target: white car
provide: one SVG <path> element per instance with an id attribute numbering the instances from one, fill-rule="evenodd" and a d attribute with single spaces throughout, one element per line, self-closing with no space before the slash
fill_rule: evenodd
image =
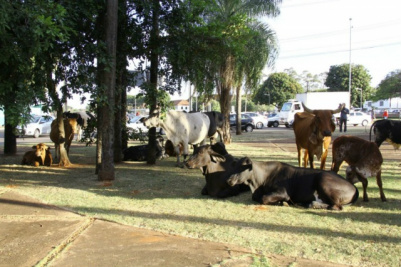
<path id="1" fill-rule="evenodd" d="M 257 129 L 262 129 L 267 123 L 267 117 L 266 117 L 255 112 L 244 112 L 241 114 L 246 114 L 250 116 L 253 120 Z"/>
<path id="2" fill-rule="evenodd" d="M 140 120 L 145 117 L 143 116 L 135 116 L 131 118 L 130 118 L 128 122 L 127 123 L 127 128 L 129 132 L 130 133 L 134 132 L 134 131 L 138 133 L 141 131 L 143 132 L 141 133 L 146 133 L 148 132 L 148 128 L 144 126 L 143 122 L 141 121 Z"/>
<path id="3" fill-rule="evenodd" d="M 279 117 L 276 113 L 276 115 L 268 118 L 267 123 L 268 121 L 267 126 L 270 127 L 278 127 L 279 125 Z"/>
<path id="4" fill-rule="evenodd" d="M 51 123 L 53 122 L 54 118 L 53 116 L 47 115 L 40 116 L 36 115 L 33 115 L 30 120 L 29 123 L 23 126 L 20 125 L 16 128 L 19 135 L 20 136 L 34 136 L 32 137 L 37 138 L 41 135 L 49 135 L 51 131 Z"/>
<path id="5" fill-rule="evenodd" d="M 368 125 L 371 121 L 371 116 L 367 114 L 360 111 L 350 111 L 350 114 L 349 112 L 348 117 L 347 124 L 356 126 L 359 125 L 364 126 Z"/>

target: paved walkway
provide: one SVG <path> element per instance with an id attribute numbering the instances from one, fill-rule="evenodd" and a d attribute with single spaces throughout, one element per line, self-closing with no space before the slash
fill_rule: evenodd
<path id="1" fill-rule="evenodd" d="M 94 266 L 99 267 L 124 266 L 172 266 L 176 267 L 201 266 L 241 267 L 250 266 L 255 255 L 246 249 L 226 244 L 210 242 L 170 235 L 83 216 L 56 207 L 43 204 L 32 198 L 16 193 L 11 189 L 0 194 L 0 266 L 74 266 Z M 287 258 L 279 256 L 269 256 L 268 260 L 271 266 L 289 266 L 292 262 L 298 267 L 306 266 L 311 267 L 318 266 L 337 267 L 344 266 L 295 258 Z"/>

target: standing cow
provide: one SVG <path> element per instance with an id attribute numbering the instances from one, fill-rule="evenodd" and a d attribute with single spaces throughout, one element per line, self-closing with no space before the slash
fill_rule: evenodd
<path id="1" fill-rule="evenodd" d="M 333 160 L 331 170 L 337 173 L 343 161 L 346 161 L 349 165 L 346 170 L 346 179 L 352 183 L 362 182 L 364 191 L 363 198 L 364 201 L 368 201 L 368 196 L 366 191 L 368 183 L 367 177 L 376 176 L 376 180 L 379 187 L 381 200 L 386 202 L 386 198 L 382 188 L 381 171 L 381 167 L 383 160 L 382 155 L 378 147 L 375 143 L 353 136 L 341 136 L 334 140 L 332 147 Z"/>
<path id="2" fill-rule="evenodd" d="M 64 129 L 64 134 L 65 134 L 64 138 L 61 138 L 60 133 L 58 126 L 58 121 L 54 120 L 51 125 L 51 129 L 50 138 L 55 144 L 55 157 L 56 159 L 61 156 L 60 155 L 60 144 L 63 144 L 67 152 L 68 155 L 69 153 L 69 149 L 71 145 L 71 143 L 74 137 L 74 133 L 76 130 L 77 123 L 76 119 L 72 118 L 68 118 L 70 119 L 63 119 Z"/>
<path id="3" fill-rule="evenodd" d="M 252 199 L 257 202 L 268 205 L 276 205 L 285 202 L 289 204 L 297 204 L 314 208 L 323 208 L 337 210 L 342 210 L 342 206 L 356 202 L 359 195 L 357 188 L 352 184 L 335 173 L 322 170 L 295 167 L 285 163 L 277 162 L 264 162 L 252 161 L 247 157 L 241 159 L 241 164 L 237 164 L 238 170 L 228 179 L 228 183 L 232 186 L 243 183 L 250 186 L 252 193 Z"/>
<path id="4" fill-rule="evenodd" d="M 147 128 L 160 127 L 166 132 L 167 139 L 171 141 L 175 149 L 177 156 L 177 166 L 182 166 L 180 162 L 180 145 L 183 146 L 183 150 L 184 162 L 188 154 L 188 144 L 196 145 L 200 144 L 204 144 L 209 132 L 210 120 L 208 116 L 202 113 L 189 113 L 173 110 L 168 111 L 164 120 L 160 119 L 158 110 L 147 118 L 143 119 L 143 123 Z"/>
<path id="5" fill-rule="evenodd" d="M 371 140 L 371 136 L 372 130 L 372 128 L 375 136 L 375 142 L 379 148 L 384 141 L 386 141 L 393 145 L 394 148 L 397 149 L 401 146 L 401 123 L 400 121 L 388 120 L 378 120 L 373 123 L 370 129 L 369 138 L 369 140 Z"/>
<path id="6" fill-rule="evenodd" d="M 310 168 L 314 168 L 314 155 L 316 155 L 318 159 L 321 159 L 321 164 L 320 169 L 325 169 L 325 164 L 328 153 L 328 149 L 331 142 L 331 136 L 335 129 L 335 125 L 332 119 L 333 114 L 340 112 L 345 105 L 340 105 L 338 109 L 334 110 L 312 110 L 308 108 L 302 103 L 305 112 L 296 113 L 294 119 L 293 128 L 295 136 L 298 154 L 298 163 L 301 168 L 302 149 L 304 149 L 304 167 L 307 167 L 308 158 L 309 158 Z"/>

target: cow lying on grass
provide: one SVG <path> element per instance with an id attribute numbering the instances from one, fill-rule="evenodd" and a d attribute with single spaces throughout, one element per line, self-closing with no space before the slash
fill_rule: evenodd
<path id="1" fill-rule="evenodd" d="M 363 185 L 363 200 L 368 202 L 368 196 L 366 191 L 368 183 L 367 177 L 376 176 L 376 180 L 380 191 L 380 196 L 382 201 L 386 201 L 386 198 L 382 188 L 381 171 L 381 166 L 383 162 L 382 155 L 376 143 L 372 142 L 353 136 L 341 136 L 334 141 L 332 147 L 333 158 L 332 165 L 332 172 L 333 170 L 336 174 L 344 160 L 349 164 L 346 170 L 346 179 L 354 184 L 360 181 Z"/>
<path id="2" fill-rule="evenodd" d="M 223 198 L 237 195 L 242 192 L 250 190 L 247 185 L 242 184 L 232 187 L 228 185 L 227 180 L 233 172 L 238 161 L 227 152 L 223 143 L 220 142 L 213 145 L 205 145 L 196 149 L 194 153 L 186 162 L 186 166 L 189 168 L 200 168 L 206 180 L 206 184 L 201 191 L 202 195 L 209 195 L 213 197 Z"/>
<path id="3" fill-rule="evenodd" d="M 250 187 L 252 192 L 252 199 L 257 202 L 268 205 L 276 205 L 285 202 L 289 204 L 296 204 L 313 208 L 323 208 L 335 210 L 342 210 L 343 205 L 354 203 L 358 198 L 359 194 L 357 188 L 352 184 L 333 172 L 329 172 L 322 170 L 296 167 L 280 162 L 264 162 L 252 161 L 247 157 L 241 159 L 235 174 L 231 175 L 227 182 L 232 186 L 244 183 Z"/>
<path id="4" fill-rule="evenodd" d="M 132 146 L 128 148 L 123 151 L 124 156 L 123 157 L 123 161 L 147 161 L 148 153 L 148 145 L 141 145 L 137 146 Z M 165 156 L 163 143 L 164 141 L 163 137 L 159 136 L 156 139 L 156 159 L 160 160 L 167 156 Z"/>
<path id="5" fill-rule="evenodd" d="M 24 165 L 32 165 L 36 167 L 39 166 L 51 166 L 52 164 L 52 156 L 50 152 L 50 147 L 42 143 L 40 143 L 32 147 L 33 151 L 27 151 L 24 155 L 21 164 Z"/>

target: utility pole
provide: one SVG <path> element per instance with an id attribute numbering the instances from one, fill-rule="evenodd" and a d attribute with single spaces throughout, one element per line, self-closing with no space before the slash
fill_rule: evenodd
<path id="1" fill-rule="evenodd" d="M 350 36 L 349 41 L 350 39 L 349 50 L 349 93 L 350 97 L 349 108 L 351 108 L 351 102 L 352 104 L 351 98 L 352 100 L 351 91 L 351 83 L 352 77 L 351 73 L 352 69 L 351 62 L 351 40 L 352 24 L 352 18 L 349 19 L 350 23 Z"/>

